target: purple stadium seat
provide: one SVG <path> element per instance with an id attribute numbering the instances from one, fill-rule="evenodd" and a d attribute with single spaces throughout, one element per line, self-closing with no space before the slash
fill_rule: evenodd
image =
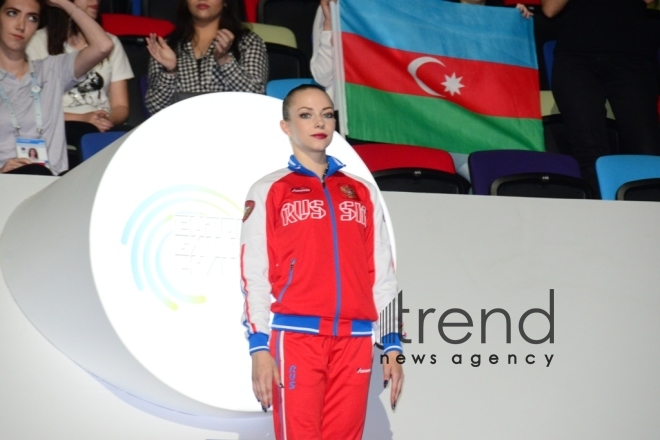
<path id="1" fill-rule="evenodd" d="M 581 179 L 578 163 L 573 157 L 559 154 L 518 150 L 497 150 L 476 152 L 470 155 L 468 161 L 470 171 L 473 193 L 479 195 L 502 195 L 553 198 L 593 198 L 593 191 L 586 182 Z"/>

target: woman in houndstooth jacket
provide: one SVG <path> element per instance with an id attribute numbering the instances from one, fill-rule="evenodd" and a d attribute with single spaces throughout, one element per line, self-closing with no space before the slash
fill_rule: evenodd
<path id="1" fill-rule="evenodd" d="M 265 43 L 255 34 L 245 28 L 237 17 L 237 0 L 178 0 L 176 28 L 167 41 L 153 34 L 147 39 L 147 46 L 151 56 L 149 67 L 149 86 L 146 96 L 146 108 L 153 114 L 172 104 L 176 92 L 195 93 L 234 91 L 264 93 L 268 75 L 268 63 Z"/>

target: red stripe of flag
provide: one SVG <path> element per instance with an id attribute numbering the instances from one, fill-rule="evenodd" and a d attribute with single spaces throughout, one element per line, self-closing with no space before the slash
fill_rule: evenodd
<path id="1" fill-rule="evenodd" d="M 386 47 L 354 34 L 343 33 L 342 36 L 346 82 L 365 86 L 389 92 L 426 97 L 437 97 L 433 92 L 443 96 L 437 98 L 453 102 L 473 112 L 492 116 L 541 119 L 538 71 L 534 69 L 496 63 L 435 56 L 419 53 L 403 51 Z M 409 71 L 410 64 L 416 60 L 421 64 L 416 71 L 417 78 L 424 85 L 420 85 Z M 431 90 L 424 91 L 424 86 Z M 433 60 L 441 61 L 442 65 Z"/>

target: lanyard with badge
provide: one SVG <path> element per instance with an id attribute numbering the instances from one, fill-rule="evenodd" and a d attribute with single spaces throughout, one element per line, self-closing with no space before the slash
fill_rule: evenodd
<path id="1" fill-rule="evenodd" d="M 1 84 L 0 85 L 0 97 L 4 102 L 9 110 L 10 116 L 16 139 L 16 143 L 17 157 L 29 158 L 33 162 L 48 165 L 46 142 L 42 137 L 44 129 L 43 124 L 42 110 L 40 93 L 41 89 L 37 82 L 35 75 L 34 68 L 30 70 L 31 82 L 31 92 L 34 103 L 35 115 L 38 136 L 34 138 L 20 137 L 20 126 L 14 108 Z"/>

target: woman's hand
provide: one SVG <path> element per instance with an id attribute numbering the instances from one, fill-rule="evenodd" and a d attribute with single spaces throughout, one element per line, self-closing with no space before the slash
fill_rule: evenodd
<path id="1" fill-rule="evenodd" d="M 252 378 L 253 390 L 264 411 L 265 411 L 272 405 L 273 399 L 273 391 L 272 386 L 273 382 L 282 385 L 275 361 L 268 351 L 263 350 L 252 353 Z"/>
<path id="2" fill-rule="evenodd" d="M 226 29 L 219 29 L 214 41 L 214 48 L 213 55 L 216 61 L 220 66 L 230 61 L 230 52 L 234 39 L 234 34 L 230 31 Z"/>
<path id="3" fill-rule="evenodd" d="M 0 170 L 0 173 L 6 173 L 23 166 L 28 165 L 32 163 L 30 159 L 26 158 L 14 158 L 7 160 Z"/>
<path id="4" fill-rule="evenodd" d="M 332 1 L 336 3 L 337 0 L 320 0 L 320 5 L 324 16 L 323 29 L 325 31 L 332 29 L 332 23 L 330 7 L 330 2 Z"/>
<path id="5" fill-rule="evenodd" d="M 393 410 L 395 409 L 397 401 L 401 392 L 404 378 L 402 365 L 396 361 L 396 357 L 402 353 L 393 350 L 387 353 L 388 361 L 383 363 L 383 369 L 384 385 L 386 388 L 389 382 L 391 386 L 390 402 Z"/>
<path id="6" fill-rule="evenodd" d="M 151 56 L 168 71 L 171 72 L 175 70 L 177 65 L 177 60 L 175 52 L 173 51 L 162 37 L 158 36 L 152 32 L 146 40 L 147 44 L 147 48 Z"/>
<path id="7" fill-rule="evenodd" d="M 93 125 L 101 132 L 105 132 L 113 127 L 113 123 L 108 119 L 109 114 L 104 110 L 99 110 L 84 114 L 83 121 Z"/>
<path id="8" fill-rule="evenodd" d="M 519 4 L 516 5 L 516 7 L 521 13 L 524 18 L 529 19 L 534 15 L 525 5 L 519 3 Z"/>

